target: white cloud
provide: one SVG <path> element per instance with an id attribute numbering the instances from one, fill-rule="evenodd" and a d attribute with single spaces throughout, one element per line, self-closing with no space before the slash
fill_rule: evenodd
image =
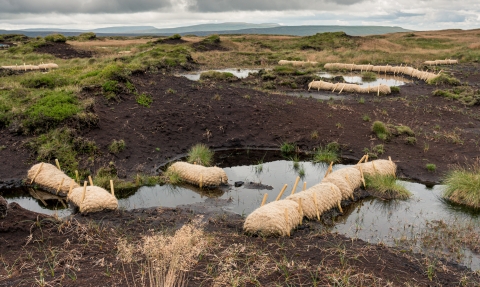
<path id="1" fill-rule="evenodd" d="M 413 0 L 394 1 L 378 0 L 311 0 L 283 1 L 231 0 L 109 0 L 103 1 L 95 0 L 78 0 L 71 5 L 71 1 L 60 0 L 0 0 L 0 29 L 16 29 L 42 27 L 90 29 L 109 26 L 149 25 L 160 28 L 184 26 L 207 23 L 234 22 L 267 23 L 280 23 L 284 25 L 375 25 L 398 26 L 414 30 L 431 30 L 453 28 L 471 29 L 480 27 L 480 5 L 478 1 L 468 0 L 452 4 L 452 1 L 440 0 L 423 1 Z"/>

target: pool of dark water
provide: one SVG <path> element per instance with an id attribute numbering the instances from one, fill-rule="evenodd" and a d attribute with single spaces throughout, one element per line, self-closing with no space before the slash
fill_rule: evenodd
<path id="1" fill-rule="evenodd" d="M 208 70 L 189 73 L 180 74 L 180 76 L 186 77 L 188 79 L 194 81 L 198 81 L 202 72 L 210 71 L 227 72 L 231 73 L 237 77 L 240 78 L 244 78 L 248 77 L 249 73 L 254 73 L 259 71 L 261 69 L 242 69 L 226 68 L 228 69 L 224 69 Z"/>
<path id="2" fill-rule="evenodd" d="M 305 182 L 307 188 L 320 182 L 323 178 L 328 167 L 326 164 L 315 164 L 305 159 L 296 161 L 292 159 L 282 159 L 278 156 L 271 156 L 274 152 L 266 152 L 263 156 L 247 154 L 248 152 L 225 153 L 218 162 L 224 169 L 229 179 L 230 187 L 214 190 L 203 190 L 188 185 L 174 186 L 166 184 L 140 188 L 124 198 L 119 199 L 119 208 L 127 210 L 139 208 L 158 207 L 186 207 L 199 209 L 232 212 L 246 216 L 260 206 L 264 193 L 268 194 L 268 202 L 274 200 L 285 183 L 288 186 L 282 198 L 290 195 L 297 176 L 302 177 L 296 191 L 301 191 Z M 373 243 L 379 243 L 421 251 L 429 250 L 433 247 L 424 239 L 439 236 L 438 241 L 443 233 L 432 234 L 432 227 L 442 223 L 456 228 L 459 233 L 468 230 L 480 233 L 479 214 L 452 205 L 441 199 L 443 185 L 428 187 L 419 183 L 400 181 L 413 195 L 411 199 L 403 201 L 388 201 L 372 198 L 368 198 L 355 203 L 344 209 L 344 214 L 334 218 L 335 224 L 324 227 L 352 238 L 357 238 Z M 17 191 L 3 194 L 9 202 L 17 202 L 23 207 L 33 211 L 49 214 L 55 214 L 61 217 L 69 215 L 72 211 L 59 198 L 30 190 Z M 463 248 L 448 257 L 476 270 L 480 269 L 480 257 L 467 248 Z M 345 164 L 336 164 L 334 170 L 349 166 Z M 240 186 L 234 186 L 240 182 L 244 183 Z M 436 246 L 435 252 L 440 252 Z M 241 159 L 235 160 L 239 155 Z"/>

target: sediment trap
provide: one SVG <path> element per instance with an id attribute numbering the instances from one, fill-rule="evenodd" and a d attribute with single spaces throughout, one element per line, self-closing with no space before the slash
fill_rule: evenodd
<path id="1" fill-rule="evenodd" d="M 458 60 L 446 59 L 445 60 L 441 60 L 425 61 L 424 64 L 427 65 L 449 65 L 458 64 Z"/>
<path id="2" fill-rule="evenodd" d="M 377 93 L 377 95 L 382 94 L 391 94 L 391 89 L 389 86 L 381 84 L 376 86 L 368 86 L 366 87 L 355 84 L 342 83 L 338 83 L 334 84 L 329 82 L 321 81 L 313 81 L 308 84 L 308 90 L 315 87 L 318 91 L 321 90 L 328 90 L 334 92 L 339 90 L 339 94 L 343 92 L 367 93 Z"/>
<path id="3" fill-rule="evenodd" d="M 74 179 L 71 178 L 60 170 L 60 165 L 56 159 L 57 166 L 47 163 L 42 162 L 31 167 L 27 175 L 27 185 L 38 185 L 44 190 L 56 195 L 63 197 L 67 197 L 67 200 L 79 208 L 80 212 L 85 213 L 95 212 L 103 210 L 114 210 L 118 208 L 118 202 L 114 195 L 113 180 L 110 181 L 111 189 L 111 193 L 100 187 L 94 186 L 91 178 L 89 176 L 90 186 L 87 186 L 87 181 L 85 181 L 83 187 L 76 183 Z"/>
<path id="4" fill-rule="evenodd" d="M 221 168 L 215 167 L 205 167 L 200 165 L 192 164 L 185 162 L 176 162 L 169 167 L 169 170 L 178 173 L 182 180 L 189 183 L 201 187 L 216 187 L 228 183 L 228 178 L 225 172 Z"/>
<path id="5" fill-rule="evenodd" d="M 319 62 L 311 61 L 295 61 L 285 60 L 281 60 L 277 63 L 280 65 L 284 65 L 301 66 L 301 67 L 306 66 L 317 65 L 318 63 Z"/>
<path id="6" fill-rule="evenodd" d="M 246 219 L 244 223 L 244 230 L 248 233 L 253 234 L 289 236 L 292 230 L 300 224 L 302 224 L 303 217 L 320 220 L 321 215 L 333 208 L 338 208 L 343 213 L 341 206 L 341 200 L 354 199 L 354 191 L 365 184 L 364 175 L 386 175 L 391 174 L 395 175 L 396 171 L 396 165 L 390 160 L 375 160 L 367 163 L 368 158 L 364 156 L 356 166 L 344 168 L 331 172 L 332 166 L 331 164 L 324 179 L 318 184 L 306 189 L 305 186 L 303 191 L 295 193 L 299 178 L 298 177 L 290 195 L 283 200 L 279 200 L 286 189 L 286 184 L 275 201 L 265 204 L 266 196 L 264 198 L 260 207 L 252 212 Z M 361 162 L 365 159 L 364 163 Z"/>
<path id="7" fill-rule="evenodd" d="M 401 65 L 399 66 L 391 66 L 387 65 L 385 66 L 363 65 L 350 64 L 336 63 L 328 63 L 323 66 L 327 70 L 345 70 L 366 72 L 368 71 L 381 73 L 385 73 L 401 74 L 406 75 L 426 81 L 430 81 L 439 76 L 441 71 L 437 74 L 426 71 L 422 71 L 411 67 Z"/>
<path id="8" fill-rule="evenodd" d="M 39 70 L 44 70 L 55 69 L 59 67 L 58 65 L 54 63 L 50 63 L 37 65 L 27 65 L 24 63 L 23 65 L 17 66 L 19 65 L 11 66 L 0 66 L 1 69 L 10 70 L 20 71 Z"/>

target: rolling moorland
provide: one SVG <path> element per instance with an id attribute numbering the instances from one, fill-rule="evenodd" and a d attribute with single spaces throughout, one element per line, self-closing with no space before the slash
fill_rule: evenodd
<path id="1" fill-rule="evenodd" d="M 168 182 L 158 171 L 158 167 L 184 153 L 197 142 L 216 148 L 279 149 L 284 142 L 294 144 L 298 153 L 311 153 L 333 142 L 338 143 L 340 156 L 346 160 L 359 160 L 366 152 L 372 158 L 392 158 L 397 164 L 400 177 L 430 184 L 441 183 L 447 172 L 455 167 L 477 165 L 480 152 L 480 96 L 479 92 L 480 30 L 444 30 L 355 37 L 339 32 L 305 36 L 231 35 L 151 37 L 98 37 L 90 32 L 66 38 L 60 35 L 32 38 L 19 35 L 0 35 L 0 43 L 10 43 L 12 47 L 0 51 L 1 66 L 56 63 L 60 68 L 47 71 L 0 70 L 0 187 L 0 193 L 20 184 L 30 166 L 40 161 L 61 161 L 63 170 L 72 176 L 77 169 L 83 179 L 91 175 L 98 186 L 104 184 L 106 176 L 125 189 Z M 323 231 L 319 223 L 308 222 L 288 238 L 250 237 L 242 233 L 243 217 L 239 215 L 206 213 L 204 217 L 205 245 L 198 262 L 185 273 L 190 286 L 479 286 L 479 273 L 442 258 L 441 254 L 417 253 L 408 249 L 368 243 Z M 141 262 L 122 261 L 120 238 L 133 242 L 156 231 L 170 233 L 194 219 L 196 212 L 178 208 L 156 208 L 98 213 L 85 216 L 77 214 L 64 221 L 30 212 L 13 203 L 7 218 L 0 220 L 1 254 L 0 286 L 135 286 L 147 278 Z M 334 62 L 381 65 L 408 65 L 422 70 L 443 71 L 445 76 L 432 83 L 414 79 L 396 89 L 389 95 L 343 93 L 343 99 L 336 98 L 339 93 L 323 92 L 330 99 L 314 99 L 315 92 L 295 96 L 291 94 L 307 91 L 309 82 L 319 78 L 324 64 Z M 261 70 L 242 79 L 227 73 L 206 73 L 199 81 L 192 81 L 179 75 L 188 72 L 223 68 L 256 68 Z M 380 138 L 371 130 L 374 121 L 381 121 L 391 129 L 388 138 Z M 458 65 L 424 66 L 423 61 L 448 58 L 460 60 Z M 278 60 L 298 60 L 318 62 L 307 67 L 278 66 Z M 456 239 L 455 244 L 471 246 L 480 240 L 477 232 L 467 238 Z"/>

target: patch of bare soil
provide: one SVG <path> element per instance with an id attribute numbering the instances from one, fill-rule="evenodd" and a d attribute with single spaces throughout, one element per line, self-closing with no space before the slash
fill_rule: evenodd
<path id="1" fill-rule="evenodd" d="M 94 54 L 90 51 L 76 49 L 72 46 L 66 43 L 51 43 L 49 42 L 42 46 L 35 49 L 35 52 L 41 53 L 45 53 L 50 54 L 58 58 L 64 59 L 81 58 L 91 58 Z"/>
<path id="2" fill-rule="evenodd" d="M 243 218 L 235 214 L 204 214 L 205 230 L 210 243 L 193 269 L 187 272 L 188 286 L 230 286 L 236 281 L 242 286 L 311 286 L 315 283 L 321 286 L 346 284 L 360 286 L 443 286 L 478 286 L 480 278 L 463 267 L 393 248 L 388 248 L 380 244 L 372 245 L 360 240 L 353 240 L 340 235 L 322 232 L 314 222 L 305 222 L 291 237 L 281 238 L 246 237 L 242 232 Z M 119 238 L 127 238 L 131 241 L 136 241 L 154 232 L 172 232 L 200 214 L 187 209 L 156 208 L 127 211 L 105 212 L 85 216 L 77 215 L 63 221 L 33 213 L 11 203 L 7 219 L 0 219 L 0 258 L 4 267 L 0 269 L 0 286 L 29 286 L 43 284 L 47 286 L 134 286 L 133 279 L 138 283 L 139 264 L 122 264 L 117 258 L 117 242 Z"/>

